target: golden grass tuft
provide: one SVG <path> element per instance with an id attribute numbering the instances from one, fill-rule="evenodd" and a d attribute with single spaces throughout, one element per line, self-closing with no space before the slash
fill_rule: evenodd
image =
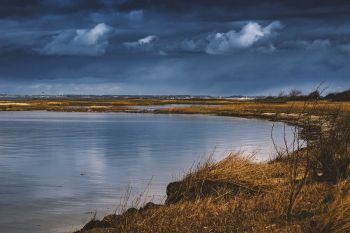
<path id="1" fill-rule="evenodd" d="M 199 198 L 208 197 L 224 198 L 235 195 L 238 193 L 243 193 L 247 195 L 253 195 L 270 191 L 277 185 L 284 182 L 284 165 L 280 163 L 271 164 L 263 163 L 253 163 L 250 159 L 239 156 L 235 154 L 230 154 L 227 158 L 219 162 L 215 162 L 210 159 L 203 163 L 199 163 L 196 167 L 194 171 L 190 171 L 180 182 L 174 182 L 169 184 L 167 188 L 167 198 L 166 203 L 173 203 L 186 200 L 194 200 Z"/>
<path id="2" fill-rule="evenodd" d="M 274 232 L 284 232 L 288 233 L 301 232 L 312 232 L 315 227 L 315 222 L 321 222 L 333 198 L 334 189 L 332 185 L 325 183 L 307 183 L 296 201 L 292 217 L 292 221 L 288 221 L 285 214 L 288 202 L 289 187 L 287 183 L 286 172 L 287 170 L 283 162 L 262 163 L 255 163 L 247 159 L 232 154 L 225 159 L 216 163 L 210 160 L 198 165 L 195 169 L 184 176 L 183 180 L 178 182 L 181 192 L 175 192 L 179 199 L 169 201 L 164 205 L 152 205 L 139 209 L 130 209 L 119 215 L 110 215 L 99 221 L 86 227 L 80 232 L 99 232 L 103 233 L 110 232 L 257 232 L 261 233 Z"/>

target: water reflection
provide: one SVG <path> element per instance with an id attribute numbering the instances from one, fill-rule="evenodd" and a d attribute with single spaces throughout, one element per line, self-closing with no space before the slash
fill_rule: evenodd
<path id="1" fill-rule="evenodd" d="M 166 184 L 177 177 L 190 167 L 193 162 L 206 157 L 215 149 L 215 158 L 222 158 L 227 152 L 241 150 L 248 154 L 254 152 L 258 153 L 258 160 L 267 160 L 273 151 L 270 135 L 272 123 L 267 121 L 209 116 L 133 114 L 26 112 L 0 112 L 0 227 L 6 232 L 66 232 L 68 228 L 60 228 L 69 226 L 71 231 L 87 221 L 95 209 L 101 215 L 114 212 L 119 199 L 129 185 L 133 188 L 135 194 L 142 191 L 153 176 L 149 193 L 157 202 L 164 197 Z M 276 127 L 275 133 L 279 139 L 282 132 L 281 127 Z"/>

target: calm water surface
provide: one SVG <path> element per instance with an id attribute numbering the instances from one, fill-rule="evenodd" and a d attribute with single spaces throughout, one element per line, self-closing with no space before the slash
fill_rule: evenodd
<path id="1" fill-rule="evenodd" d="M 147 196 L 157 202 L 164 200 L 166 184 L 176 179 L 196 161 L 206 158 L 213 151 L 217 159 L 221 158 L 228 152 L 242 150 L 246 153 L 258 152 L 258 160 L 268 159 L 273 150 L 270 134 L 272 123 L 268 121 L 210 116 L 99 113 L 18 112 L 0 112 L 0 229 L 4 232 L 70 232 L 76 230 L 90 219 L 95 211 L 100 216 L 114 212 L 127 188 L 131 187 L 134 194 L 142 192 L 151 181 Z M 277 127 L 276 135 L 281 134 L 282 127 Z"/>

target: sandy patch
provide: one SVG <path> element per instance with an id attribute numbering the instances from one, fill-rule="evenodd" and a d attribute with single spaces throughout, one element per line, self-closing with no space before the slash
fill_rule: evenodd
<path id="1" fill-rule="evenodd" d="M 11 102 L 2 102 L 1 104 L 0 102 L 0 106 L 28 106 L 31 104 L 25 103 Z"/>

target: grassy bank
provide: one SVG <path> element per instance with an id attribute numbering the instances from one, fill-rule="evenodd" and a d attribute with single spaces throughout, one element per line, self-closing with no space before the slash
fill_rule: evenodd
<path id="1" fill-rule="evenodd" d="M 49 99 L 32 99 L 10 100 L 0 100 L 0 111 L 31 111 L 36 110 L 66 112 L 115 112 L 138 113 L 169 114 L 204 114 L 236 117 L 264 119 L 274 121 L 280 121 L 304 127 L 314 120 L 318 121 L 318 116 L 323 116 L 336 111 L 350 112 L 350 102 L 336 102 L 327 100 L 317 101 L 298 101 L 278 100 L 274 99 L 270 100 L 247 100 L 203 98 L 175 99 L 145 98 L 113 99 L 98 98 L 94 99 L 90 98 L 65 99 L 55 98 Z M 308 115 L 312 112 L 312 117 L 305 120 L 303 116 Z"/>
<path id="2" fill-rule="evenodd" d="M 172 113 L 181 114 L 209 114 L 225 116 L 233 116 L 251 118 L 261 118 L 273 120 L 290 120 L 294 122 L 306 109 L 310 108 L 318 115 L 323 114 L 324 110 L 331 111 L 335 109 L 341 109 L 345 111 L 350 111 L 350 102 L 335 102 L 326 100 L 318 101 L 315 106 L 314 101 L 307 102 L 303 101 L 261 100 L 249 100 L 241 101 L 233 99 L 216 99 L 212 98 L 208 99 L 203 98 L 181 99 L 161 99 L 153 98 L 145 99 L 141 98 L 119 99 L 106 99 L 102 98 L 96 99 L 67 99 L 54 98 L 50 99 L 40 99 L 0 100 L 0 111 L 25 111 L 40 110 L 64 112 L 123 112 L 146 113 L 159 113 L 168 114 Z M 144 108 L 138 108 L 136 107 L 156 106 L 152 109 Z M 320 113 L 315 112 L 318 109 Z"/>
<path id="3" fill-rule="evenodd" d="M 142 207 L 133 207 L 125 210 L 120 213 L 107 216 L 101 220 L 92 219 L 80 232 L 237 232 L 350 232 L 350 186 L 348 179 L 350 172 L 350 117 L 347 105 L 335 105 L 328 102 L 300 103 L 286 103 L 275 105 L 249 102 L 234 106 L 220 107 L 220 110 L 231 111 L 239 110 L 240 112 L 256 110 L 262 112 L 273 111 L 277 114 L 291 114 L 294 123 L 303 122 L 303 128 L 295 127 L 295 134 L 294 139 L 285 142 L 285 146 L 276 147 L 276 159 L 263 163 L 255 163 L 238 155 L 230 155 L 224 160 L 219 162 L 207 161 L 199 165 L 180 180 L 169 184 L 167 188 L 167 198 L 164 204 L 160 205 L 149 203 Z M 207 113 L 213 114 L 210 107 L 190 108 L 192 113 Z M 184 113 L 184 108 L 170 109 L 162 110 L 166 112 Z M 299 139 L 302 132 L 305 140 Z M 215 106 L 216 112 L 219 107 Z"/>
<path id="4" fill-rule="evenodd" d="M 140 106 L 160 105 L 177 104 L 209 105 L 221 105 L 232 104 L 238 101 L 226 99 L 202 99 L 198 98 L 190 99 L 179 99 L 141 98 L 116 99 L 110 98 L 60 98 L 39 99 L 15 99 L 17 100 L 9 99 L 4 99 L 0 100 L 0 110 L 5 111 L 21 111 L 36 110 L 59 111 L 97 111 L 116 112 L 128 110 L 132 111 L 135 109 L 127 107 Z"/>
<path id="5" fill-rule="evenodd" d="M 349 186 L 345 181 L 340 181 L 335 184 L 323 182 L 307 182 L 295 201 L 290 220 L 286 214 L 289 203 L 290 187 L 287 163 L 281 162 L 273 162 L 265 164 L 256 164 L 236 156 L 231 156 L 218 163 L 206 163 L 193 172 L 187 175 L 182 181 L 170 184 L 168 188 L 168 197 L 166 205 L 157 205 L 150 203 L 141 209 L 131 208 L 120 215 L 108 215 L 102 221 L 92 220 L 79 232 L 199 232 L 349 232 L 350 228 L 348 224 L 350 216 L 349 204 L 350 199 Z"/>

